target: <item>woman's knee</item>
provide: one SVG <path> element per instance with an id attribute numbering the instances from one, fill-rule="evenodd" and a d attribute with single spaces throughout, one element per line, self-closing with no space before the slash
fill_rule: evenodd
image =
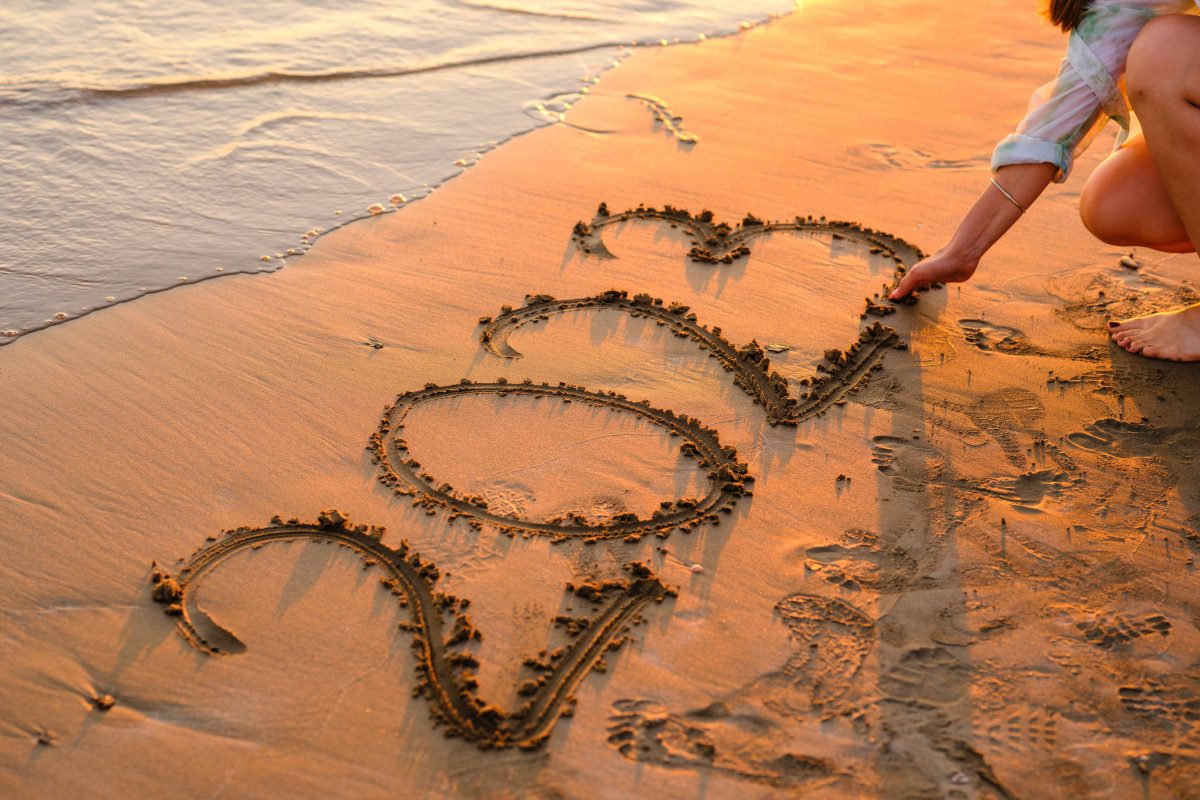
<path id="1" fill-rule="evenodd" d="M 1126 73 L 1128 94 L 1135 110 L 1168 99 L 1178 99 L 1188 67 L 1193 63 L 1193 51 L 1200 42 L 1200 20 L 1185 14 L 1167 14 L 1149 21 L 1135 40 L 1128 55 Z"/>
<path id="2" fill-rule="evenodd" d="M 1103 175 L 1093 175 L 1088 181 L 1081 192 L 1079 210 L 1082 223 L 1091 234 L 1106 244 L 1124 246 L 1128 244 L 1128 215 L 1119 192 L 1115 192 Z"/>

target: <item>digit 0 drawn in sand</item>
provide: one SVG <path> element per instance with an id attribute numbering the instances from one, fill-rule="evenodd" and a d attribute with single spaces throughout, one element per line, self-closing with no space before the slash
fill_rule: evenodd
<path id="1" fill-rule="evenodd" d="M 799 381 L 803 387 L 798 398 L 792 396 L 788 380 L 770 367 L 770 358 L 756 340 L 740 348 L 723 337 L 721 329 L 700 324 L 688 305 L 669 303 L 645 293 L 630 297 L 627 291 L 611 290 L 592 297 L 558 300 L 548 295 L 527 295 L 525 307 L 505 306 L 497 317 L 480 317 L 480 341 L 489 352 L 505 358 L 518 358 L 522 355 L 508 343 L 509 335 L 524 325 L 547 319 L 550 315 L 588 309 L 609 309 L 623 312 L 635 317 L 646 317 L 671 330 L 675 336 L 690 339 L 719 362 L 725 371 L 734 373 L 734 383 L 764 409 L 771 425 L 792 425 L 821 415 L 860 390 L 879 367 L 888 350 L 905 347 L 895 330 L 876 321 L 867 326 L 845 352 L 836 348 L 828 350 L 813 375 Z"/>
<path id="2" fill-rule="evenodd" d="M 890 258 L 896 265 L 892 282 L 866 301 L 865 314 L 883 316 L 895 312 L 897 303 L 908 305 L 916 304 L 917 292 L 895 303 L 885 298 L 909 268 L 926 256 L 920 249 L 900 238 L 847 221 L 828 221 L 823 217 L 796 217 L 790 221 L 764 221 L 749 213 L 736 228 L 724 222 L 714 222 L 714 214 L 706 209 L 697 215 L 668 205 L 660 209 L 642 206 L 616 214 L 610 213 L 605 203 L 601 203 L 591 223 L 577 222 L 572 237 L 578 249 L 586 255 L 615 258 L 603 241 L 602 232 L 606 227 L 632 220 L 665 222 L 684 231 L 691 238 L 692 246 L 687 255 L 693 262 L 713 264 L 730 264 L 737 259 L 750 254 L 748 241 L 776 231 L 787 231 L 810 234 L 826 234 L 835 240 L 853 240 L 867 246 L 871 254 Z"/>
<path id="3" fill-rule="evenodd" d="M 702 425 L 697 419 L 653 407 L 646 401 L 633 401 L 616 392 L 593 392 L 577 386 L 525 383 L 513 384 L 501 379 L 495 383 L 476 383 L 465 379 L 459 384 L 443 386 L 428 383 L 424 389 L 402 393 L 392 405 L 385 407 L 379 429 L 372 435 L 368 448 L 379 467 L 378 480 L 398 495 L 413 497 L 412 504 L 434 515 L 439 509 L 448 511 L 451 520 L 464 516 L 476 530 L 486 523 L 511 536 L 517 533 L 552 536 L 555 542 L 577 537 L 589 541 L 617 538 L 634 541 L 651 532 L 663 538 L 676 528 L 686 532 L 704 523 L 719 524 L 721 512 L 729 513 L 739 497 L 751 495 L 746 485 L 753 482 L 744 463 L 739 462 L 735 448 L 722 446 L 715 431 Z M 579 515 L 536 522 L 490 510 L 488 501 L 479 495 L 459 496 L 448 483 L 437 484 L 435 478 L 420 471 L 421 464 L 411 455 L 402 433 L 407 414 L 418 404 L 465 395 L 513 395 L 564 402 L 578 402 L 638 416 L 685 440 L 679 452 L 696 460 L 707 472 L 710 492 L 700 499 L 685 498 L 663 502 L 650 518 L 644 519 L 631 512 L 619 514 L 607 522 L 595 523 Z"/>
<path id="4" fill-rule="evenodd" d="M 385 573 L 379 580 L 381 588 L 391 592 L 412 616 L 401 628 L 412 632 L 418 682 L 413 695 L 427 697 L 434 722 L 445 726 L 446 737 L 463 737 L 484 749 L 512 747 L 531 749 L 543 744 L 560 716 L 571 716 L 575 702 L 572 693 L 589 671 L 604 669 L 604 654 L 619 647 L 644 606 L 676 595 L 639 561 L 625 565 L 625 579 L 567 586 L 567 590 L 597 606 L 594 616 L 554 618 L 573 640 L 569 645 L 524 661 L 529 674 L 516 690 L 527 701 L 514 711 L 506 711 L 479 698 L 474 673 L 480 662 L 459 646 L 482 637 L 465 612 L 469 602 L 437 590 L 439 568 L 412 552 L 406 539 L 395 548 L 382 543 L 383 529 L 351 524 L 338 511 L 324 511 L 315 524 L 274 519 L 269 527 L 230 530 L 190 555 L 176 577 L 155 569 L 153 596 L 176 619 L 179 631 L 194 648 L 209 655 L 236 654 L 247 650 L 238 637 L 205 613 L 198 603 L 198 589 L 207 575 L 232 556 L 271 543 L 302 540 L 333 542 L 355 551 L 368 567 L 377 567 Z"/>
<path id="5" fill-rule="evenodd" d="M 724 773 L 776 786 L 812 788 L 851 777 L 837 769 L 831 757 L 796 751 L 799 742 L 814 748 L 824 736 L 805 736 L 797 727 L 803 723 L 814 725 L 843 716 L 860 725 L 858 705 L 852 699 L 860 669 L 875 643 L 875 624 L 866 614 L 842 600 L 807 594 L 792 594 L 775 605 L 794 645 L 794 653 L 780 670 L 758 678 L 704 708 L 677 715 L 650 699 L 623 699 L 615 702 L 609 726 L 609 741 L 625 758 L 671 767 Z"/>
<path id="6" fill-rule="evenodd" d="M 648 108 L 654 116 L 657 123 L 673 138 L 683 145 L 695 145 L 699 140 L 698 136 L 686 130 L 683 125 L 683 118 L 673 113 L 663 100 L 652 95 L 636 93 L 629 93 L 626 97 L 640 102 Z"/>

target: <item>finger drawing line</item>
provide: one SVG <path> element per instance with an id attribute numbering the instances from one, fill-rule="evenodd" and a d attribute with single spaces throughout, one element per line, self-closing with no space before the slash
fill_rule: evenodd
<path id="1" fill-rule="evenodd" d="M 200 608 L 197 594 L 203 580 L 230 557 L 269 543 L 303 540 L 337 543 L 358 553 L 367 568 L 381 568 L 380 586 L 397 597 L 399 604 L 409 610 L 410 620 L 399 627 L 412 633 L 417 679 L 414 695 L 427 697 L 434 722 L 444 725 L 447 737 L 463 737 L 484 749 L 510 747 L 533 749 L 545 742 L 559 717 L 572 715 L 575 702 L 572 692 L 591 670 L 604 671 L 604 654 L 621 646 L 646 604 L 662 601 L 677 594 L 638 561 L 626 565 L 624 579 L 567 586 L 567 590 L 598 608 L 594 616 L 559 616 L 553 621 L 571 637 L 570 644 L 525 660 L 526 674 L 515 693 L 527 701 L 511 713 L 484 701 L 476 692 L 478 660 L 462 646 L 482 638 L 465 611 L 470 602 L 438 591 L 439 569 L 410 549 L 406 539 L 394 548 L 380 542 L 385 529 L 351 524 L 336 510 L 322 512 L 316 524 L 275 518 L 269 527 L 232 529 L 194 552 L 174 577 L 156 568 L 152 576 L 154 600 L 166 605 L 166 613 L 176 617 L 179 633 L 196 649 L 211 656 L 244 653 L 247 646 Z"/>
<path id="2" fill-rule="evenodd" d="M 592 297 L 559 300 L 544 294 L 526 296 L 526 306 L 515 309 L 507 305 L 497 317 L 481 317 L 480 341 L 489 352 L 505 358 L 518 358 L 522 355 L 508 343 L 509 335 L 518 328 L 547 318 L 551 315 L 586 309 L 604 308 L 625 312 L 634 317 L 647 317 L 668 328 L 678 337 L 690 339 L 717 360 L 727 372 L 734 372 L 734 383 L 764 409 L 771 425 L 792 425 L 821 415 L 860 389 L 874 371 L 880 368 L 883 357 L 890 348 L 905 348 L 896 331 L 877 322 L 868 325 L 845 352 L 835 348 L 828 350 L 813 375 L 800 381 L 803 388 L 798 397 L 793 397 L 788 380 L 770 367 L 770 359 L 756 340 L 740 348 L 722 336 L 721 328 L 702 325 L 688 306 L 641 294 L 630 297 L 626 291 L 611 290 Z"/>
<path id="3" fill-rule="evenodd" d="M 449 511 L 451 520 L 464 516 L 476 530 L 486 523 L 511 536 L 517 533 L 552 536 L 556 542 L 578 537 L 590 541 L 613 538 L 636 541 L 649 532 L 664 537 L 675 528 L 686 532 L 704 523 L 719 524 L 719 512 L 730 512 L 739 497 L 751 495 L 746 485 L 753 482 L 744 463 L 739 462 L 735 448 L 722 446 L 715 431 L 702 425 L 697 419 L 653 407 L 646 401 L 633 401 L 616 392 L 596 392 L 563 383 L 556 386 L 531 383 L 513 384 L 500 379 L 495 383 L 477 383 L 464 379 L 460 384 L 443 386 L 428 383 L 424 389 L 399 394 L 394 404 L 385 408 L 380 426 L 367 445 L 380 469 L 378 480 L 399 495 L 413 497 L 413 504 L 433 514 L 440 509 Z M 629 511 L 597 525 L 576 514 L 537 522 L 490 511 L 486 499 L 477 495 L 458 495 L 450 484 L 435 485 L 435 478 L 420 471 L 421 464 L 410 455 L 408 445 L 402 434 L 405 418 L 412 409 L 421 403 L 465 395 L 522 396 L 588 404 L 633 414 L 667 430 L 672 435 L 684 439 L 680 452 L 707 470 L 710 491 L 701 499 L 685 498 L 663 502 L 650 518 L 641 518 Z"/>

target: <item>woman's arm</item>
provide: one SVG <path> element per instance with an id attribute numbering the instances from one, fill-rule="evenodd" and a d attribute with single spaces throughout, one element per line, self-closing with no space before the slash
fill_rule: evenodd
<path id="1" fill-rule="evenodd" d="M 961 222 L 949 243 L 933 256 L 921 262 L 908 271 L 890 297 L 894 300 L 902 298 L 914 291 L 934 283 L 963 282 L 973 275 L 982 257 L 1012 226 L 1023 213 L 991 183 Z M 1060 170 L 1056 164 L 1042 163 L 1038 164 L 1016 164 L 999 168 L 995 180 L 1024 207 L 1028 208 L 1048 186 Z"/>
<path id="2" fill-rule="evenodd" d="M 1128 129 L 1128 111 L 1119 85 L 1130 46 L 1141 28 L 1156 15 L 1191 7 L 1191 0 L 1094 0 L 1073 35 L 1056 79 L 1035 91 L 1026 115 L 1013 135 L 1005 138 L 996 148 L 992 164 L 996 179 L 1026 210 L 1052 181 L 1063 181 L 1071 171 L 1076 156 L 1085 149 L 1110 117 Z M 951 241 L 932 257 L 919 263 L 907 274 L 890 297 L 897 300 L 931 283 L 967 281 L 974 273 L 982 256 L 1016 221 L 1022 213 L 994 187 L 989 185 L 959 226 Z"/>

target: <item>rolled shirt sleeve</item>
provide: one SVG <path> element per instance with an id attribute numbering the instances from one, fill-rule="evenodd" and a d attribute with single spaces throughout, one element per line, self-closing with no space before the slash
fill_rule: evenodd
<path id="1" fill-rule="evenodd" d="M 1049 163 L 1058 167 L 1056 182 L 1066 181 L 1076 157 L 1088 147 L 1110 118 L 1122 127 L 1121 143 L 1128 134 L 1130 117 L 1123 86 L 1127 56 L 1134 40 L 1145 25 L 1157 15 L 1196 9 L 1193 0 L 1095 0 L 1070 38 L 1068 48 L 1055 79 L 1034 92 L 1026 115 L 1015 132 L 997 145 L 992 158 L 992 171 L 1011 164 Z"/>

